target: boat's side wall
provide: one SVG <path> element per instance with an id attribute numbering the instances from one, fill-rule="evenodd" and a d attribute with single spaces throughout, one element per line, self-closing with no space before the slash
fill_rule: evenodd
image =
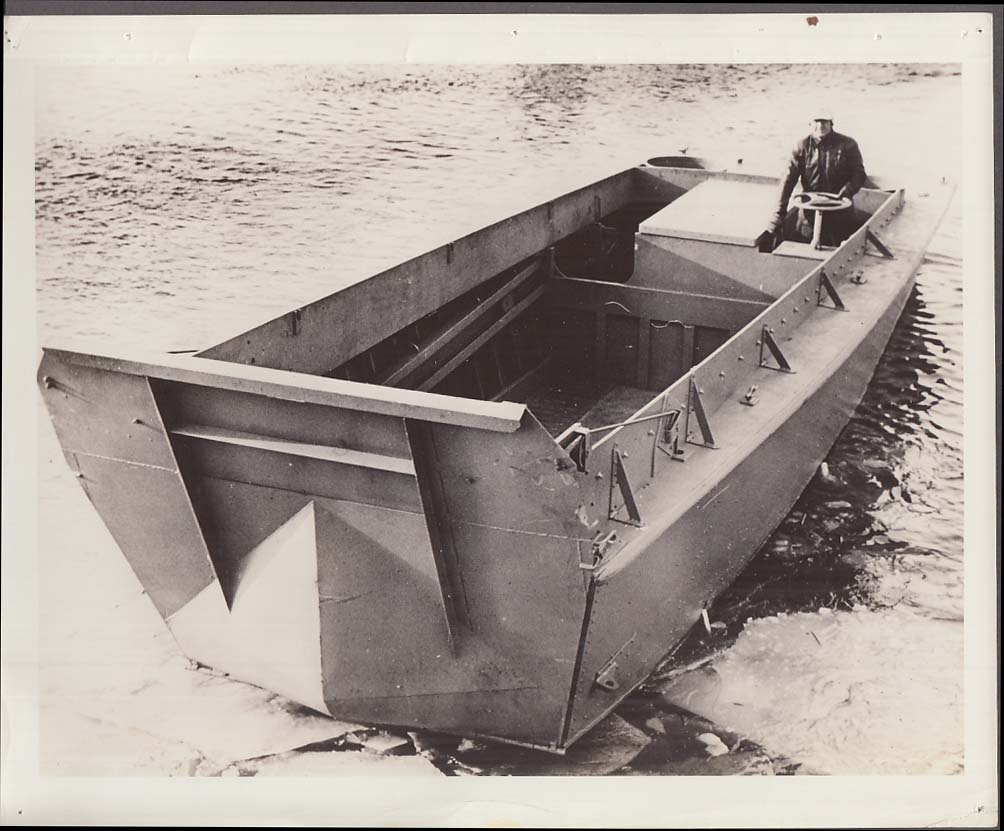
<path id="1" fill-rule="evenodd" d="M 734 579 L 799 497 L 861 398 L 912 287 L 912 276 L 904 285 L 867 338 L 810 398 L 746 459 L 712 487 L 706 499 L 695 505 L 625 567 L 597 581 L 583 662 L 576 689 L 568 741 L 572 741 L 643 679 L 671 644 L 677 644 L 700 619 L 701 610 Z M 616 660 L 618 687 L 610 691 L 594 683 L 597 674 L 610 659 Z M 678 475 L 686 476 L 684 464 Z"/>
<path id="2" fill-rule="evenodd" d="M 711 414 L 724 402 L 750 384 L 761 364 L 778 365 L 768 347 L 767 334 L 777 343 L 783 352 L 784 342 L 818 310 L 820 298 L 828 300 L 819 286 L 823 272 L 836 281 L 846 277 L 865 249 L 867 228 L 861 228 L 823 263 L 817 266 L 773 304 L 766 306 L 718 349 L 693 368 L 687 378 L 680 379 L 635 415 L 643 417 L 675 409 L 681 410 L 682 435 L 698 443 L 703 443 L 694 395 L 700 395 L 701 409 Z M 651 424 L 643 422 L 628 425 L 604 435 L 597 443 L 596 450 L 604 446 L 606 454 L 615 445 L 630 456 L 626 466 L 632 482 L 638 487 L 654 477 L 653 459 L 656 441 Z M 883 207 L 874 217 L 875 225 L 886 221 L 902 206 L 902 192 L 887 197 Z"/>
<path id="3" fill-rule="evenodd" d="M 630 169 L 506 219 L 227 340 L 200 353 L 204 357 L 321 375 L 497 274 L 548 248 L 586 225 L 628 204 L 634 197 L 637 170 Z"/>
<path id="4" fill-rule="evenodd" d="M 770 432 L 780 430 L 781 440 L 767 442 L 767 457 L 747 464 L 736 445 L 747 440 L 748 422 L 731 424 L 729 435 L 718 434 L 718 442 L 734 449 L 718 451 L 701 447 L 714 439 L 717 414 L 728 401 L 732 410 L 747 410 L 735 403 L 744 389 L 764 374 L 780 377 L 776 360 L 766 345 L 770 337 L 784 350 L 797 333 L 810 350 L 816 314 L 830 318 L 843 313 L 820 306 L 822 274 L 828 273 L 837 284 L 845 282 L 852 266 L 863 254 L 867 230 L 861 229 L 822 265 L 818 265 L 775 303 L 748 314 L 731 339 L 630 418 L 630 422 L 600 437 L 589 455 L 588 470 L 593 476 L 593 504 L 601 504 L 613 521 L 603 518 L 600 534 L 615 530 L 618 536 L 596 574 L 602 574 L 608 564 L 618 574 L 597 578 L 593 603 L 582 646 L 582 660 L 573 697 L 566 741 L 576 734 L 643 676 L 666 648 L 687 633 L 701 607 L 734 577 L 795 499 L 856 404 L 886 341 L 881 340 L 874 355 L 857 361 L 851 380 L 842 381 L 821 399 L 819 432 L 803 420 L 792 426 L 794 437 L 786 436 L 784 422 L 770 423 Z M 663 420 L 652 416 L 679 411 L 679 449 L 687 453 L 724 453 L 731 463 L 698 475 L 694 463 L 675 461 L 663 430 Z M 694 507 L 700 495 L 729 492 L 728 500 L 706 512 Z M 875 222 L 883 222 L 902 206 L 902 194 L 889 195 Z M 621 676 L 610 689 L 596 682 L 598 673 L 615 663 Z M 748 520 L 738 509 L 759 503 L 756 493 L 771 493 L 771 499 Z M 629 497 L 639 506 L 641 527 L 630 526 Z M 808 384 L 825 382 L 811 373 L 800 378 Z M 712 435 L 706 435 L 701 423 L 702 414 L 709 422 Z M 628 301 L 622 307 L 636 310 L 645 304 Z M 623 593 L 610 590 L 624 582 L 631 585 Z M 712 551 L 710 533 L 723 544 Z M 635 293 L 673 294 L 635 288 Z M 663 533 L 649 530 L 654 527 L 669 528 Z"/>
<path id="5" fill-rule="evenodd" d="M 592 608 L 583 643 L 583 657 L 573 700 L 567 741 L 571 742 L 649 673 L 657 660 L 698 622 L 701 611 L 736 575 L 794 503 L 861 398 L 911 290 L 923 252 L 950 199 L 950 192 L 920 199 L 901 214 L 902 192 L 889 195 L 867 228 L 859 229 L 838 252 L 751 324 L 693 370 L 693 390 L 699 394 L 717 441 L 717 449 L 701 447 L 703 438 L 684 388 L 692 383 L 685 378 L 637 414 L 636 418 L 671 407 L 682 409 L 695 445 L 687 445 L 688 457 L 682 465 L 652 451 L 659 434 L 648 421 L 626 425 L 594 445 L 590 463 L 605 471 L 614 450 L 621 455 L 647 527 L 622 527 L 622 544 L 597 567 Z M 790 361 L 794 374 L 759 367 L 757 351 L 764 343 L 764 325 Z M 863 255 L 869 232 L 879 231 L 896 254 L 895 259 Z M 848 311 L 838 309 L 820 281 L 825 271 Z M 741 393 L 751 381 L 760 386 L 749 398 Z M 596 682 L 600 674 L 617 682 L 608 688 Z"/>

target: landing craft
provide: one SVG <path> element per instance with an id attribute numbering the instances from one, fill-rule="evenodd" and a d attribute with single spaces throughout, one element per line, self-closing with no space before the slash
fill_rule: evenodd
<path id="1" fill-rule="evenodd" d="M 181 648 L 190 658 L 339 718 L 498 739 L 561 753 L 603 718 L 704 620 L 709 603 L 736 577 L 796 501 L 859 403 L 914 284 L 914 274 L 950 199 L 949 188 L 908 201 L 903 190 L 862 189 L 854 199 L 857 230 L 836 249 L 789 239 L 770 252 L 756 244 L 779 188 L 776 179 L 703 169 L 688 159 L 660 158 L 557 197 L 191 355 L 125 356 L 46 348 L 37 377 L 66 459 Z M 787 217 L 790 232 L 799 203 L 833 207 L 831 197 L 802 195 Z"/>

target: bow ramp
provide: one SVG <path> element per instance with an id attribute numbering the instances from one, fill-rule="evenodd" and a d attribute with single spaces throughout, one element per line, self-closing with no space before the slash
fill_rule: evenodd
<path id="1" fill-rule="evenodd" d="M 581 629 L 585 589 L 574 540 L 555 558 L 552 539 L 572 536 L 580 521 L 573 477 L 561 472 L 568 459 L 522 405 L 473 401 L 191 357 L 167 357 L 156 364 L 47 348 L 39 372 L 40 385 L 68 462 L 184 652 L 192 658 L 324 712 L 368 721 L 497 734 L 532 743 L 549 734 L 557 744 L 571 681 L 571 661 Z M 566 491 L 566 511 L 545 510 L 540 491 Z M 540 622 L 546 618 L 549 630 L 541 650 Z"/>

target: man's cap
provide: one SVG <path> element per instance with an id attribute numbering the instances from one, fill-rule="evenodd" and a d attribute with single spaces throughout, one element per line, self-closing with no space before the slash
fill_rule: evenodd
<path id="1" fill-rule="evenodd" d="M 816 121 L 824 120 L 826 121 L 833 122 L 833 117 L 830 113 L 833 111 L 828 108 L 818 108 L 813 111 L 816 113 L 827 113 L 822 115 L 818 114 L 813 116 L 811 120 Z"/>

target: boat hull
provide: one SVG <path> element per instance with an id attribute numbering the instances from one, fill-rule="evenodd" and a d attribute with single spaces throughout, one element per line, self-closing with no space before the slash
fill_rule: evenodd
<path id="1" fill-rule="evenodd" d="M 642 240 L 635 273 L 618 282 L 565 278 L 549 245 L 571 230 L 635 202 L 669 201 L 717 173 L 633 169 L 499 224 L 193 356 L 116 357 L 46 348 L 37 379 L 67 460 L 185 655 L 338 718 L 484 737 L 562 752 L 616 706 L 692 629 L 715 596 L 737 576 L 793 505 L 855 410 L 909 295 L 918 263 L 949 197 L 905 209 L 902 191 L 864 193 L 869 222 L 822 261 L 803 248 L 783 262 L 739 244 L 713 251 L 706 240 Z M 525 316 L 568 323 L 555 355 L 520 377 L 531 378 L 553 358 L 559 368 L 581 363 L 603 390 L 615 376 L 629 381 L 596 404 L 599 422 L 551 434 L 524 404 L 429 392 L 494 347 L 490 339 Z M 423 297 L 415 309 L 395 305 L 393 325 L 419 326 L 417 316 L 446 302 L 456 312 L 418 346 L 407 328 L 388 337 L 361 317 L 343 332 L 335 324 L 348 308 L 365 308 L 366 291 L 385 304 L 402 285 Z M 406 346 L 404 357 L 380 367 L 375 352 L 394 346 L 395 336 Z M 514 229 L 541 226 L 515 255 L 507 253 Z M 887 226 L 894 258 L 865 253 Z M 721 174 L 731 185 L 766 189 L 769 179 Z M 441 288 L 413 278 L 437 269 L 452 274 Z M 476 262 L 488 273 L 467 287 L 461 267 Z M 417 389 L 378 384 L 379 378 L 414 378 Z M 505 375 L 497 361 L 498 388 L 518 389 Z M 369 364 L 368 384 L 348 379 Z M 490 268 L 477 256 L 492 251 Z"/>
<path id="2" fill-rule="evenodd" d="M 915 282 L 911 272 L 882 315 L 857 346 L 787 419 L 769 432 L 768 438 L 703 494 L 701 499 L 641 551 L 629 564 L 607 576 L 598 576 L 592 600 L 584 648 L 564 744 L 572 744 L 645 678 L 667 653 L 667 645 L 678 645 L 701 620 L 701 611 L 736 578 L 794 505 L 854 412 L 864 393 Z M 617 689 L 608 689 L 594 682 L 609 661 L 616 661 Z"/>

